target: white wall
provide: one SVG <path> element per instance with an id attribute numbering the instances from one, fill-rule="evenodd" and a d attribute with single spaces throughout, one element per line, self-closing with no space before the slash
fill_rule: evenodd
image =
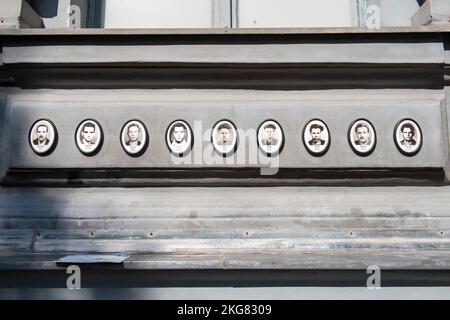
<path id="1" fill-rule="evenodd" d="M 357 9 L 356 0 L 238 0 L 238 26 L 242 28 L 263 27 L 348 27 L 357 26 Z"/>
<path id="2" fill-rule="evenodd" d="M 416 0 L 381 0 L 381 1 L 382 26 L 412 26 L 411 18 L 416 12 L 420 7 Z"/>
<path id="3" fill-rule="evenodd" d="M 237 0 L 237 26 L 241 28 L 289 27 L 358 27 L 358 0 Z M 231 1 L 226 0 L 105 0 L 105 15 L 104 28 L 211 28 L 213 24 L 213 11 L 218 9 L 217 2 L 222 1 L 224 6 L 228 6 Z M 411 26 L 411 18 L 419 7 L 416 0 L 381 0 L 382 26 Z M 222 20 L 227 20 L 229 16 L 224 10 Z M 229 25 L 225 22 L 216 26 Z"/>
<path id="4" fill-rule="evenodd" d="M 107 28 L 210 28 L 212 25 L 212 0 L 150 0 L 105 0 L 105 14 L 104 27 Z"/>

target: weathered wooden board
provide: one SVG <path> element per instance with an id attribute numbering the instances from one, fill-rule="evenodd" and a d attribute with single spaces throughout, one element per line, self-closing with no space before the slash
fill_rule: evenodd
<path id="1" fill-rule="evenodd" d="M 78 253 L 131 253 L 132 258 L 123 264 L 130 268 L 294 268 L 356 268 L 373 261 L 389 268 L 450 268 L 450 205 L 447 200 L 450 194 L 450 187 L 298 188 L 274 188 L 78 188 L 0 188 L 0 253 L 12 255 L 22 252 L 39 256 Z M 34 264 L 21 256 L 17 264 L 24 268 L 30 267 L 57 268 L 48 258 Z M 17 262 L 4 261 L 1 267 L 9 268 Z"/>
<path id="2" fill-rule="evenodd" d="M 56 240 L 37 240 L 34 244 L 34 252 L 78 252 L 115 253 L 119 252 L 130 253 L 174 253 L 178 254 L 227 252 L 258 253 L 264 254 L 282 249 L 288 249 L 293 253 L 299 250 L 334 249 L 387 249 L 400 251 L 405 250 L 432 250 L 450 252 L 450 239 L 425 238 L 421 239 L 405 239 L 392 237 L 380 239 L 328 239 L 324 238 L 316 239 L 297 238 L 293 239 L 278 238 L 258 239 L 172 239 L 123 240 L 121 239 L 107 240 L 96 239 L 86 240 L 72 239 Z"/>
<path id="3" fill-rule="evenodd" d="M 8 252 L 10 253 L 31 251 L 33 246 L 34 234 L 33 230 L 28 230 L 18 229 L 8 230 L 0 229 L 0 252 Z"/>
<path id="4" fill-rule="evenodd" d="M 442 217 L 408 217 L 392 218 L 388 217 L 370 218 L 329 218 L 325 217 L 303 218 L 279 218 L 275 217 L 265 218 L 256 216 L 252 218 L 200 219 L 187 218 L 183 219 L 166 219 L 162 218 L 154 219 L 133 218 L 97 219 L 73 219 L 43 218 L 39 219 L 29 218 L 11 218 L 0 219 L 0 227 L 5 229 L 18 228 L 29 228 L 38 230 L 47 229 L 78 229 L 91 231 L 102 230 L 140 229 L 144 228 L 155 234 L 163 233 L 169 230 L 183 230 L 188 234 L 192 232 L 207 230 L 233 230 L 252 233 L 256 231 L 266 229 L 271 230 L 285 229 L 289 226 L 290 230 L 301 230 L 306 228 L 315 229 L 332 229 L 349 231 L 362 229 L 383 230 L 418 230 L 445 231 L 450 229 L 450 218 Z"/>
<path id="5" fill-rule="evenodd" d="M 395 252 L 391 250 L 358 249 L 352 250 L 334 249 L 330 250 L 321 250 L 292 252 L 284 250 L 279 250 L 265 254 L 255 253 L 228 253 L 224 252 L 218 253 L 190 254 L 134 254 L 121 265 L 102 265 L 101 269 L 128 269 L 132 270 L 159 269 L 167 270 L 174 269 L 184 270 L 189 269 L 203 270 L 208 269 L 236 269 L 240 270 L 247 269 L 253 270 L 257 269 L 310 270 L 363 270 L 364 274 L 368 266 L 377 265 L 383 270 L 449 270 L 450 259 L 449 252 L 422 250 Z M 59 265 L 55 262 L 65 254 L 18 253 L 14 254 L 8 253 L 0 253 L 0 270 L 46 270 L 65 269 L 66 265 Z"/>

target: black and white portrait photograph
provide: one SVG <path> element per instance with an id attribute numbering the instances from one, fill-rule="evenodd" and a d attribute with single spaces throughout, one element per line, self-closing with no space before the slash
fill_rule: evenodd
<path id="1" fill-rule="evenodd" d="M 319 119 L 314 119 L 309 121 L 306 125 L 303 130 L 303 142 L 305 146 L 309 153 L 315 156 L 322 156 L 327 152 L 330 145 L 330 134 L 327 126 L 324 122 Z"/>
<path id="2" fill-rule="evenodd" d="M 351 147 L 354 152 L 358 155 L 363 156 L 367 156 L 371 154 L 374 150 L 376 145 L 376 132 L 374 127 L 371 122 L 365 119 L 358 119 L 353 121 L 349 127 L 348 134 L 348 140 Z"/>
<path id="3" fill-rule="evenodd" d="M 283 131 L 280 125 L 276 121 L 272 120 L 265 120 L 259 127 L 257 134 L 257 139 L 259 148 L 268 156 L 272 156 L 276 155 L 280 153 L 284 144 L 284 136 Z"/>
<path id="4" fill-rule="evenodd" d="M 97 121 L 91 119 L 87 119 L 80 123 L 77 129 L 75 137 L 76 142 L 77 146 L 82 153 L 86 155 L 93 155 L 97 154 L 100 150 L 103 142 L 103 134 L 102 129 L 100 125 Z"/>
<path id="5" fill-rule="evenodd" d="M 42 156 L 50 154 L 56 146 L 58 138 L 57 132 L 56 128 L 50 120 L 42 119 L 35 121 L 30 130 L 29 139 L 30 145 L 35 153 Z"/>
<path id="6" fill-rule="evenodd" d="M 166 132 L 166 142 L 169 149 L 172 153 L 179 156 L 183 156 L 187 154 L 191 150 L 193 143 L 193 138 L 192 131 L 189 125 L 185 121 L 181 120 L 176 120 L 170 124 Z"/>
<path id="7" fill-rule="evenodd" d="M 131 156 L 136 157 L 143 154 L 148 144 L 148 134 L 145 125 L 141 121 L 135 120 L 129 120 L 123 127 L 121 134 L 121 144 L 126 153 Z"/>
<path id="8" fill-rule="evenodd" d="M 397 147 L 399 151 L 403 154 L 407 156 L 413 156 L 417 154 L 420 150 L 422 145 L 422 138 L 423 140 L 422 132 L 420 127 L 414 120 L 410 119 L 403 119 L 396 124 L 394 131 L 394 140 Z"/>
<path id="9" fill-rule="evenodd" d="M 221 120 L 214 125 L 212 132 L 212 141 L 214 149 L 220 154 L 224 156 L 230 155 L 236 150 L 237 142 L 237 131 L 235 125 L 231 121 L 227 120 Z"/>

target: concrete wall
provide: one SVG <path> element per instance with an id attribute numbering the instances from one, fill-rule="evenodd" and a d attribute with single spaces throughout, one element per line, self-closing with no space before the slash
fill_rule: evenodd
<path id="1" fill-rule="evenodd" d="M 382 26 L 412 26 L 412 22 L 411 19 L 420 7 L 416 0 L 381 0 Z"/>
<path id="2" fill-rule="evenodd" d="M 357 13 L 357 2 L 354 0 L 317 0 L 313 1 L 305 0 L 279 0 L 275 1 L 269 0 L 239 0 L 237 3 L 237 15 L 238 27 L 244 28 L 261 27 L 346 27 L 357 26 L 358 22 Z"/>
<path id="3" fill-rule="evenodd" d="M 95 18 L 106 28 L 196 28 L 227 27 L 253 28 L 282 27 L 354 27 L 360 25 L 364 26 L 366 0 L 318 0 L 314 1 L 302 0 L 281 0 L 276 2 L 269 0 L 199 0 L 192 2 L 177 0 L 164 1 L 158 0 L 131 0 L 126 2 L 117 0 L 103 0 L 103 14 Z M 87 17 L 89 4 L 87 0 L 48 0 L 44 1 L 30 1 L 31 5 L 43 19 L 46 28 L 68 28 L 68 6 L 77 5 L 81 10 L 81 28 L 87 27 Z M 416 0 L 380 0 L 382 26 L 412 26 L 411 17 L 419 10 L 419 5 Z M 0 8 L 0 16 L 10 18 L 11 14 L 20 4 L 20 0 L 8 0 L 10 4 Z"/>
<path id="4" fill-rule="evenodd" d="M 277 1 L 267 0 L 237 0 L 231 9 L 232 15 L 235 15 L 235 26 L 242 28 L 297 27 L 357 27 L 360 19 L 366 18 L 357 16 L 360 14 L 364 15 L 365 10 L 358 7 L 366 5 L 364 0 L 281 0 Z M 117 0 L 105 0 L 104 18 L 104 27 L 109 28 L 137 28 L 141 27 L 152 28 L 160 28 L 164 27 L 175 28 L 182 28 L 193 27 L 206 28 L 214 26 L 213 20 L 214 8 L 218 3 L 231 7 L 231 2 L 224 0 L 201 0 L 189 3 L 179 0 L 164 1 L 156 0 L 149 1 L 137 0 L 124 2 Z M 416 0 L 381 0 L 380 3 L 383 26 L 412 26 L 411 19 L 420 6 Z M 230 13 L 223 11 L 223 19 L 231 19 Z"/>
<path id="5" fill-rule="evenodd" d="M 437 180 L 424 180 L 426 185 L 386 186 L 386 181 L 402 168 L 408 168 L 416 178 L 422 171 L 441 172 L 448 152 L 448 107 L 443 84 L 444 63 L 448 63 L 448 43 L 442 44 L 442 34 L 334 34 L 250 35 L 246 34 L 172 35 L 131 34 L 123 31 L 99 30 L 97 35 L 88 30 L 66 31 L 66 36 L 54 39 L 47 30 L 38 35 L 19 30 L 16 37 L 11 32 L 2 42 L 2 72 L 14 81 L 3 85 L 0 97 L 0 128 L 1 132 L 0 175 L 10 168 L 0 190 L 0 270 L 60 270 L 55 261 L 69 253 L 131 252 L 132 256 L 120 266 L 127 270 L 175 270 L 182 275 L 186 269 L 201 270 L 247 269 L 249 278 L 255 270 L 302 270 L 306 269 L 363 270 L 374 263 L 387 270 L 448 270 L 450 265 L 450 229 L 449 202 L 450 186 L 429 186 Z M 267 118 L 277 119 L 285 130 L 286 146 L 280 157 L 281 165 L 291 168 L 302 179 L 321 179 L 321 170 L 297 170 L 323 167 L 344 172 L 344 187 L 288 187 L 260 181 L 244 188 L 223 186 L 231 177 L 247 182 L 246 168 L 250 163 L 222 165 L 222 174 L 213 178 L 195 175 L 172 162 L 164 142 L 165 128 L 175 118 L 184 118 L 190 123 L 201 120 L 203 129 L 195 132 L 195 141 L 209 145 L 207 130 L 220 118 L 229 118 L 240 128 L 251 129 Z M 393 126 L 402 117 L 412 117 L 422 126 L 424 141 L 422 150 L 416 157 L 406 158 L 396 150 L 392 135 Z M 300 142 L 299 132 L 306 121 L 318 116 L 328 124 L 332 135 L 331 149 L 321 158 L 310 157 Z M 369 157 L 363 159 L 352 152 L 346 139 L 349 122 L 360 117 L 369 118 L 377 129 L 378 141 L 376 151 Z M 150 148 L 141 158 L 129 158 L 120 147 L 119 132 L 124 122 L 131 118 L 142 118 L 150 134 Z M 31 151 L 28 141 L 29 128 L 36 118 L 50 118 L 58 128 L 60 140 L 54 154 L 40 158 Z M 74 133 L 77 126 L 86 117 L 96 118 L 104 128 L 105 141 L 102 151 L 94 157 L 85 157 L 75 148 Z M 257 76 L 251 80 L 257 84 L 264 80 L 270 85 L 263 90 L 236 88 L 215 90 L 198 81 L 199 73 L 187 78 L 188 67 L 208 74 L 212 83 L 221 71 L 226 85 L 237 84 L 244 70 L 252 69 Z M 299 70 L 293 81 L 316 82 L 312 91 L 276 87 L 294 66 Z M 176 188 L 156 188 L 145 180 L 139 185 L 126 185 L 141 179 L 145 168 L 160 172 L 160 181 L 175 181 Z M 368 188 L 360 188 L 343 168 L 361 171 L 373 168 L 379 181 L 362 179 Z M 111 188 L 104 184 L 97 188 L 86 177 L 89 170 L 108 173 L 101 183 L 115 181 L 120 188 Z M 166 81 L 166 88 L 144 87 L 149 74 L 134 74 L 139 70 L 161 70 L 154 82 Z M 44 80 L 46 76 L 67 87 L 63 89 L 48 87 Z M 53 188 L 52 181 L 61 171 L 65 188 Z M 401 90 L 381 79 L 390 75 L 404 86 Z M 134 174 L 120 179 L 120 168 L 126 168 Z M 421 78 L 413 85 L 408 74 L 411 70 Z M 184 71 L 171 78 L 162 77 L 178 68 Z M 183 89 L 174 90 L 173 85 L 182 78 Z M 39 178 L 51 184 L 34 188 Z M 97 87 L 108 80 L 110 86 L 102 91 Z M 314 78 L 303 72 L 316 67 Z M 23 188 L 15 188 L 10 184 L 15 178 Z M 178 184 L 183 173 L 188 186 Z M 167 296 L 167 291 L 153 293 L 159 297 Z M 251 149 L 249 145 L 238 150 L 245 153 Z M 200 187 L 206 180 L 213 183 L 205 188 Z M 224 280 L 220 272 L 212 281 Z M 82 82 L 74 81 L 75 74 L 81 75 Z M 355 78 L 356 82 L 348 83 L 345 76 Z M 191 171 L 205 172 L 189 164 Z M 133 88 L 124 90 L 127 79 Z M 332 69 L 334 76 L 324 75 Z"/>
<path id="6" fill-rule="evenodd" d="M 317 0 L 313 2 L 306 0 L 283 0 L 274 2 L 269 0 L 239 0 L 236 5 L 237 13 L 237 26 L 242 28 L 257 27 L 346 27 L 357 26 L 356 0 Z M 106 0 L 104 12 L 105 19 L 104 28 L 137 28 L 141 27 L 152 28 L 185 28 L 190 27 L 205 28 L 212 27 L 213 6 L 220 2 L 229 6 L 231 2 L 222 0 L 201 0 L 190 2 L 179 0 L 162 1 L 158 0 L 147 1 L 139 0 L 125 1 L 113 0 Z M 231 18 L 229 13 L 224 12 L 225 16 Z"/>
<path id="7" fill-rule="evenodd" d="M 130 0 L 126 1 L 118 0 L 105 0 L 104 5 L 104 27 L 107 28 L 207 28 L 212 27 L 212 0 L 198 0 L 194 1 L 176 0 Z"/>
<path id="8" fill-rule="evenodd" d="M 448 140 L 442 134 L 444 129 L 435 123 L 441 123 L 441 103 L 443 92 L 425 91 L 417 93 L 413 90 L 391 92 L 387 90 L 362 90 L 319 92 L 277 91 L 268 93 L 253 91 L 225 90 L 164 90 L 90 91 L 76 91 L 54 90 L 41 92 L 20 92 L 10 95 L 11 118 L 1 125 L 8 127 L 9 136 L 10 158 L 8 162 L 10 168 L 196 168 L 220 167 L 235 168 L 258 167 L 270 164 L 286 168 L 370 168 L 443 167 L 443 155 L 442 142 Z M 146 153 L 137 159 L 126 155 L 119 142 L 120 132 L 126 120 L 141 119 L 149 130 L 150 146 Z M 222 119 L 229 119 L 237 126 L 239 135 L 238 147 L 235 157 L 225 160 L 220 156 L 210 156 L 213 151 L 210 140 L 210 133 L 215 123 Z M 394 144 L 393 135 L 396 123 L 405 118 L 411 118 L 420 124 L 424 139 L 422 149 L 415 157 L 406 157 L 399 152 Z M 259 124 L 268 119 L 275 119 L 283 128 L 286 142 L 283 152 L 274 160 L 259 154 L 256 142 L 256 134 Z M 50 119 L 58 129 L 59 139 L 57 148 L 51 155 L 44 157 L 37 156 L 29 146 L 28 133 L 33 123 L 40 118 Z M 165 133 L 170 123 L 177 119 L 185 119 L 194 130 L 194 148 L 192 153 L 181 159 L 173 159 L 166 145 Z M 102 126 L 105 137 L 102 150 L 95 157 L 85 157 L 79 152 L 74 141 L 75 130 L 81 121 L 89 118 L 96 119 Z M 357 156 L 350 148 L 347 134 L 350 123 L 359 118 L 365 118 L 371 121 L 377 133 L 377 145 L 373 153 L 366 157 Z M 329 151 L 322 157 L 311 156 L 302 144 L 302 130 L 308 121 L 317 117 L 325 122 L 330 129 L 331 143 Z"/>

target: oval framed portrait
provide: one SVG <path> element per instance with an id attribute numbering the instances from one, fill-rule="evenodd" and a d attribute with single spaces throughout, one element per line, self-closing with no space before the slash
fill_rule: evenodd
<path id="1" fill-rule="evenodd" d="M 145 126 L 141 121 L 137 120 L 129 120 L 122 128 L 120 138 L 121 144 L 124 150 L 129 156 L 133 157 L 137 157 L 143 154 L 146 150 L 149 142 L 149 138 L 147 130 Z"/>
<path id="2" fill-rule="evenodd" d="M 370 121 L 366 119 L 361 118 L 352 122 L 349 127 L 348 132 L 348 141 L 353 151 L 358 155 L 364 157 L 369 155 L 375 150 L 377 139 L 376 131 L 374 127 Z"/>
<path id="3" fill-rule="evenodd" d="M 174 120 L 168 127 L 166 131 L 166 142 L 167 146 L 172 153 L 178 156 L 184 156 L 188 154 L 191 150 L 194 142 L 192 130 L 188 123 L 182 120 Z"/>
<path id="4" fill-rule="evenodd" d="M 213 146 L 217 153 L 218 153 L 225 157 L 230 155 L 234 153 L 237 149 L 237 131 L 236 127 L 232 121 L 224 119 L 217 122 L 213 127 L 211 135 L 211 139 Z"/>
<path id="5" fill-rule="evenodd" d="M 303 129 L 302 136 L 303 143 L 305 147 L 310 154 L 314 156 L 323 156 L 328 150 L 330 146 L 331 140 L 330 132 L 326 124 L 322 120 L 318 119 L 312 119 L 305 125 Z"/>
<path id="6" fill-rule="evenodd" d="M 75 135 L 75 141 L 77 146 L 81 153 L 87 156 L 92 156 L 97 154 L 100 150 L 102 146 L 103 142 L 103 131 L 100 125 L 96 120 L 90 119 L 86 119 L 81 122 L 78 126 Z"/>
<path id="7" fill-rule="evenodd" d="M 423 138 L 422 132 L 420 127 L 417 122 L 412 119 L 407 118 L 399 121 L 396 125 L 394 131 L 394 141 L 398 149 L 403 155 L 408 156 L 413 156 L 417 154 L 420 150 L 422 146 Z"/>
<path id="8" fill-rule="evenodd" d="M 58 135 L 57 130 L 53 122 L 47 119 L 39 119 L 33 123 L 30 129 L 29 134 L 29 142 L 32 149 L 36 154 L 42 156 L 46 156 L 52 153 L 56 147 L 58 140 Z"/>
<path id="9" fill-rule="evenodd" d="M 282 150 L 284 146 L 284 133 L 281 126 L 277 121 L 269 119 L 261 123 L 258 129 L 257 134 L 257 142 L 260 149 L 265 155 L 269 157 L 278 155 Z"/>

